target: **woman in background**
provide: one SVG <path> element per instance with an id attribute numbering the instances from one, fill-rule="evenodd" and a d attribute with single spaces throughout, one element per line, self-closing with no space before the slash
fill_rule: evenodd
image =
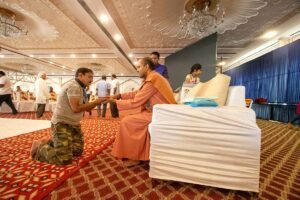
<path id="1" fill-rule="evenodd" d="M 202 67 L 201 65 L 197 63 L 198 64 L 194 64 L 191 68 L 190 74 L 187 75 L 185 79 L 185 82 L 183 83 L 190 84 L 198 84 L 200 82 L 200 78 L 199 77 L 202 73 Z"/>

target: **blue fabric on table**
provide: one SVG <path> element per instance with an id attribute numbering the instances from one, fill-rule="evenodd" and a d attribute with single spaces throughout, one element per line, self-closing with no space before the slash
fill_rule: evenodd
<path id="1" fill-rule="evenodd" d="M 186 105 L 188 105 L 192 107 L 217 107 L 218 105 L 214 100 L 205 98 L 195 98 L 190 101 L 186 102 L 183 103 Z"/>

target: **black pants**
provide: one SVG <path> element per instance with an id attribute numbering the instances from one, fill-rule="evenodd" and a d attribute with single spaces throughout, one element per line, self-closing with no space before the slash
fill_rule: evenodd
<path id="1" fill-rule="evenodd" d="M 45 111 L 46 104 L 37 104 L 37 106 L 36 117 L 39 118 L 43 116 L 43 114 Z"/>
<path id="2" fill-rule="evenodd" d="M 119 114 L 117 106 L 115 102 L 110 102 L 110 108 L 112 117 L 115 118 L 119 117 Z"/>
<path id="3" fill-rule="evenodd" d="M 104 103 L 103 106 L 102 117 L 105 117 L 106 113 L 107 105 L 107 103 Z M 97 105 L 98 118 L 99 116 L 100 118 L 101 112 L 101 104 Z"/>
<path id="4" fill-rule="evenodd" d="M 13 114 L 17 114 L 18 113 L 13 103 L 11 98 L 11 94 L 7 94 L 3 95 L 0 95 L 0 107 L 4 101 L 5 102 L 6 102 L 9 107 L 11 108 Z"/>

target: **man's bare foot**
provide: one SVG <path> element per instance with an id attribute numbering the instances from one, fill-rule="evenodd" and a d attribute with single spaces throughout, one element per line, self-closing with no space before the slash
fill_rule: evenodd
<path id="1" fill-rule="evenodd" d="M 141 162 L 138 160 L 128 160 L 130 159 L 123 161 L 123 166 L 127 167 L 136 166 L 134 165 L 139 165 Z"/>
<path id="2" fill-rule="evenodd" d="M 50 139 L 48 136 L 46 136 L 44 137 L 39 140 L 41 144 L 42 145 L 48 142 Z"/>
<path id="3" fill-rule="evenodd" d="M 39 146 L 40 146 L 41 142 L 37 140 L 36 140 L 34 141 L 33 141 L 30 153 L 31 158 L 35 158 L 34 157 L 37 151 Z"/>

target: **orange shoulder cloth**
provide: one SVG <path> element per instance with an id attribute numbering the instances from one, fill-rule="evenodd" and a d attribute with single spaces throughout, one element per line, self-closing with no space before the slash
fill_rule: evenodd
<path id="1" fill-rule="evenodd" d="M 170 104 L 176 104 L 172 90 L 172 89 L 167 79 L 166 79 L 158 73 L 154 71 L 152 71 L 147 77 L 144 83 L 149 82 L 151 82 L 154 86 L 167 101 Z"/>

